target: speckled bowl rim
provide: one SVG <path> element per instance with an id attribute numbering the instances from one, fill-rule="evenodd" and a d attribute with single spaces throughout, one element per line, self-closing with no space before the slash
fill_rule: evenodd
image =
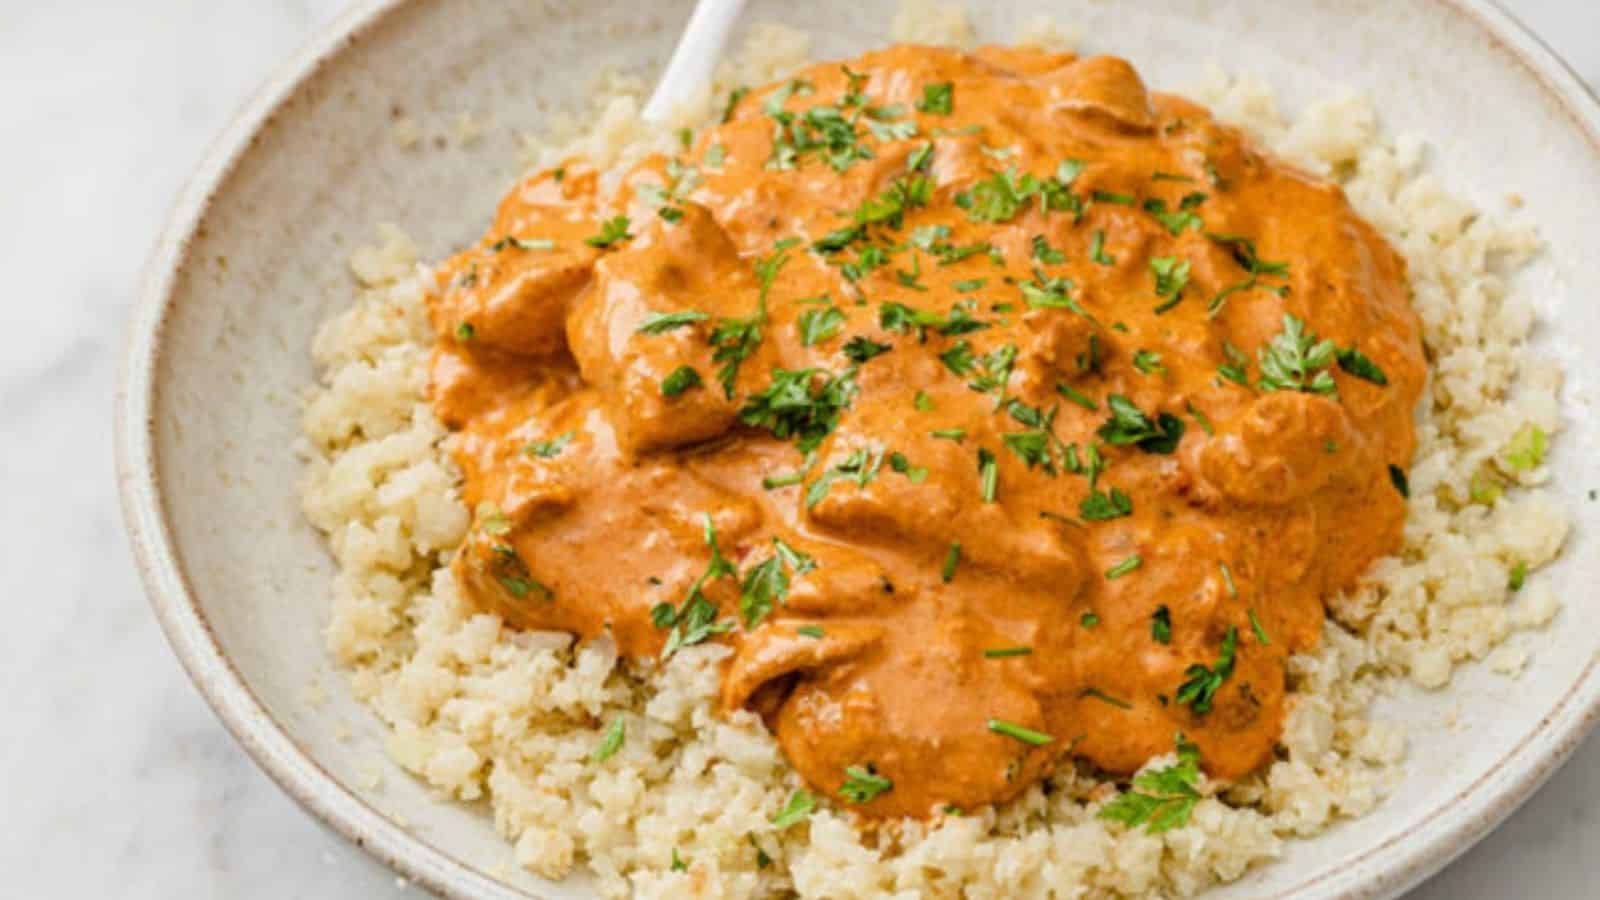
<path id="1" fill-rule="evenodd" d="M 301 88 L 317 79 L 332 59 L 359 42 L 386 16 L 418 0 L 365 0 L 330 24 L 260 88 L 208 151 L 175 206 L 144 271 L 140 295 L 129 316 L 116 401 L 115 448 L 120 500 L 142 581 L 167 638 L 186 671 L 232 735 L 279 786 L 326 825 L 413 882 L 451 900 L 526 900 L 530 895 L 494 879 L 398 825 L 349 790 L 296 745 L 282 724 L 272 718 L 224 653 L 181 566 L 167 519 L 155 448 L 156 375 L 175 286 L 214 198 L 262 131 Z M 1268 898 L 1272 900 L 1315 894 L 1328 900 L 1392 898 L 1426 879 L 1483 838 L 1535 792 L 1573 753 L 1600 719 L 1600 662 L 1592 657 L 1582 673 L 1528 735 L 1478 779 L 1412 829 Z M 1538 80 L 1600 157 L 1600 99 L 1549 46 L 1493 0 L 1430 0 L 1476 25 L 1496 48 Z"/>

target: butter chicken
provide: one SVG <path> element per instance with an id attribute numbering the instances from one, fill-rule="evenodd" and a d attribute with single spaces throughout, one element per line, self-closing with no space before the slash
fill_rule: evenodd
<path id="1" fill-rule="evenodd" d="M 438 338 L 431 374 L 431 402 L 452 436 L 475 526 L 452 567 L 468 600 L 519 627 L 611 636 L 625 655 L 664 657 L 706 640 L 728 644 L 721 700 L 760 712 L 805 781 L 870 817 L 914 816 L 1008 800 L 1071 757 L 1126 774 L 1186 738 L 1215 777 L 1241 777 L 1270 759 L 1285 716 L 1286 659 L 1318 644 L 1325 594 L 1351 586 L 1371 561 L 1398 546 L 1425 361 L 1401 257 L 1353 212 L 1340 188 L 1268 157 L 1192 102 L 1148 92 L 1128 62 L 1017 49 L 950 50 L 901 45 L 731 97 L 719 123 L 618 174 L 574 162 L 527 176 L 506 196 L 486 237 L 443 267 L 429 307 Z"/>

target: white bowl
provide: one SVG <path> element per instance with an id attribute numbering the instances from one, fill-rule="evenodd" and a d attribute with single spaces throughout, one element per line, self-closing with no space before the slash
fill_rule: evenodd
<path id="1" fill-rule="evenodd" d="M 346 16 L 267 85 L 231 127 L 193 177 L 150 264 L 129 333 L 117 433 L 122 499 L 147 588 L 174 649 L 218 714 L 264 770 L 319 818 L 416 881 L 452 898 L 585 897 L 581 879 L 557 886 L 522 874 L 504 876 L 510 855 L 481 813 L 442 800 L 390 767 L 380 793 L 357 788 L 382 761 L 379 725 L 351 700 L 321 648 L 332 564 L 298 509 L 299 397 L 313 376 L 307 348 L 316 325 L 351 297 L 343 260 L 380 220 L 399 222 L 435 257 L 475 237 L 515 169 L 515 130 L 537 130 L 552 108 L 577 103 L 598 66 L 652 67 L 663 59 L 688 11 L 689 0 L 636 4 L 618 0 L 383 0 Z M 1215 894 L 1219 897 L 1365 898 L 1394 896 L 1442 866 L 1498 824 L 1563 762 L 1600 716 L 1600 683 L 1588 588 L 1600 574 L 1590 553 L 1600 505 L 1586 501 L 1600 421 L 1586 413 L 1600 339 L 1600 268 L 1588 263 L 1600 236 L 1600 105 L 1550 51 L 1484 0 L 1152 0 L 1134 3 L 995 0 L 973 4 L 981 33 L 1003 39 L 1038 12 L 1087 27 L 1086 47 L 1132 57 L 1158 89 L 1193 84 L 1208 58 L 1270 78 L 1291 107 L 1347 84 L 1368 92 L 1390 130 L 1424 134 L 1436 148 L 1436 169 L 1453 187 L 1497 208 L 1507 191 L 1520 192 L 1550 249 L 1523 281 L 1544 319 L 1537 350 L 1565 361 L 1570 425 L 1552 454 L 1559 492 L 1578 522 L 1562 561 L 1548 572 L 1568 608 L 1553 630 L 1535 637 L 1532 667 L 1514 682 L 1469 667 L 1444 694 L 1401 691 L 1382 712 L 1410 723 L 1409 778 L 1373 815 L 1288 848 L 1287 858 Z M 831 0 L 803 4 L 761 0 L 746 15 L 810 29 L 820 56 L 848 54 L 884 40 L 893 0 Z M 467 109 L 490 119 L 489 137 L 469 147 L 402 149 L 391 136 L 399 114 L 440 131 Z M 331 696 L 319 709 L 305 701 L 314 682 Z"/>

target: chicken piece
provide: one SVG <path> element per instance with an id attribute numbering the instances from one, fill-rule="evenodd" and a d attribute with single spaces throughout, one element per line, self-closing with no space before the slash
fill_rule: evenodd
<path id="1" fill-rule="evenodd" d="M 628 455 L 706 440 L 723 432 L 734 423 L 738 405 L 717 381 L 710 337 L 720 317 L 750 316 L 757 307 L 757 291 L 753 277 L 720 227 L 703 207 L 684 203 L 682 218 L 674 224 L 657 219 L 621 249 L 610 253 L 597 264 L 594 286 L 579 300 L 567 322 L 567 336 L 584 381 L 598 388 L 616 427 L 619 444 Z M 655 316 L 678 313 L 683 319 L 665 324 Z"/>
<path id="2" fill-rule="evenodd" d="M 599 251 L 584 240 L 599 231 L 594 193 L 596 181 L 593 171 L 573 171 L 559 179 L 547 171 L 525 179 L 503 202 L 495 222 L 478 246 L 457 255 L 441 267 L 442 290 L 430 299 L 430 318 L 437 333 L 456 336 L 461 343 L 529 357 L 559 355 L 565 344 L 564 324 L 570 305 L 590 280 Z"/>

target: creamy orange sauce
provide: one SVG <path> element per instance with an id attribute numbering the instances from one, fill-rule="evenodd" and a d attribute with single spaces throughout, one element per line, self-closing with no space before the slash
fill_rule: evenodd
<path id="1" fill-rule="evenodd" d="M 468 598 L 520 627 L 612 636 L 626 655 L 658 655 L 703 639 L 729 643 L 722 701 L 760 711 L 807 782 L 873 817 L 1003 802 L 1072 756 L 1126 774 L 1187 736 L 1213 776 L 1238 777 L 1268 761 L 1283 724 L 1286 658 L 1318 644 L 1325 594 L 1351 585 L 1374 558 L 1398 546 L 1405 508 L 1395 477 L 1414 452 L 1412 413 L 1426 369 L 1401 258 L 1352 211 L 1340 189 L 1266 156 L 1191 102 L 1148 92 L 1127 62 L 1011 49 L 957 51 L 901 45 L 748 93 L 674 158 L 649 157 L 614 183 L 579 162 L 528 176 L 507 195 L 483 241 L 443 266 L 430 307 L 437 333 L 431 401 L 448 427 L 477 521 L 453 567 Z M 1295 347 L 1293 327 L 1316 335 Z"/>

